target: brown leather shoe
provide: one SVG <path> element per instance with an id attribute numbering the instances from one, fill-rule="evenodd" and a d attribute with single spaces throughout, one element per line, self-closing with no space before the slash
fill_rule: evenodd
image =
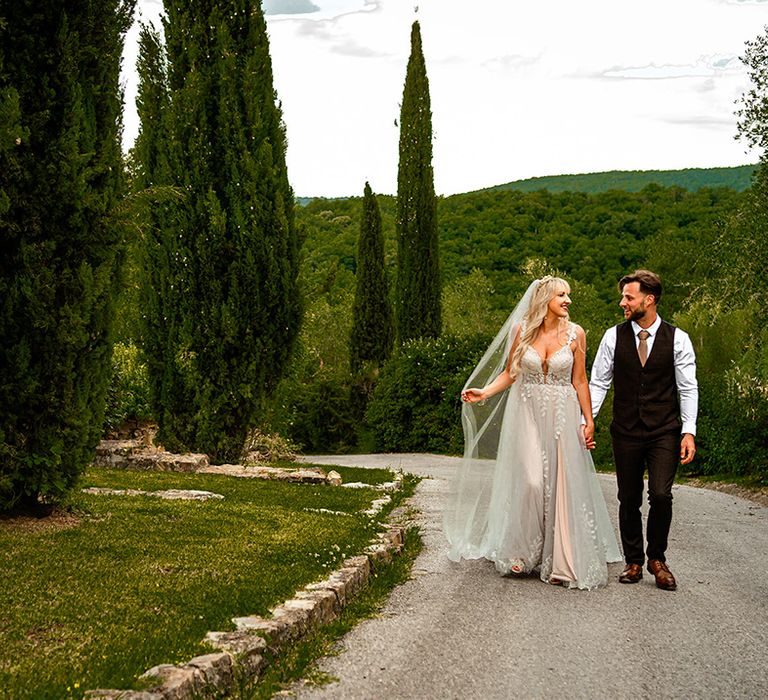
<path id="1" fill-rule="evenodd" d="M 676 589 L 676 580 L 665 562 L 659 560 L 653 559 L 648 561 L 648 571 L 654 575 L 655 577 L 656 586 L 661 589 L 672 591 Z"/>
<path id="2" fill-rule="evenodd" d="M 619 577 L 619 582 L 624 583 L 638 583 L 643 577 L 642 564 L 627 564 Z"/>

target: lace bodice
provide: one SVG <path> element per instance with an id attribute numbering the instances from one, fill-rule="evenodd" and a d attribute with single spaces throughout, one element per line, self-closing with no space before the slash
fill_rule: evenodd
<path id="1" fill-rule="evenodd" d="M 521 382 L 527 384 L 570 386 L 574 359 L 573 353 L 570 346 L 576 336 L 575 324 L 569 323 L 567 341 L 561 348 L 551 355 L 545 364 L 537 351 L 530 345 L 521 359 Z"/>
<path id="2" fill-rule="evenodd" d="M 538 352 L 532 347 L 528 347 L 521 360 L 521 396 L 523 401 L 533 401 L 534 408 L 543 418 L 550 415 L 554 422 L 553 427 L 555 436 L 559 437 L 566 423 L 566 402 L 577 402 L 576 393 L 572 383 L 572 372 L 574 356 L 570 346 L 575 336 L 575 324 L 569 323 L 567 342 L 544 363 Z"/>

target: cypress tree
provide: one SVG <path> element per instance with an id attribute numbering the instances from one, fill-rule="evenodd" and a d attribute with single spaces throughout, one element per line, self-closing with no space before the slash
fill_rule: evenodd
<path id="1" fill-rule="evenodd" d="M 173 0 L 165 3 L 165 62 L 167 66 L 167 107 L 159 89 L 162 134 L 168 147 L 164 162 L 152 165 L 149 152 L 136 153 L 147 173 L 156 167 L 163 171 L 162 182 L 178 187 L 185 198 L 158 219 L 152 241 L 155 270 L 144 271 L 144 284 L 148 284 L 144 347 L 154 389 L 155 411 L 160 423 L 159 439 L 170 449 L 192 449 L 208 453 L 216 462 L 238 458 L 247 430 L 255 424 L 265 396 L 272 391 L 283 373 L 298 331 L 300 312 L 297 283 L 299 243 L 285 161 L 286 142 L 280 107 L 276 103 L 265 22 L 259 4 L 244 0 Z M 166 80 L 163 65 L 144 55 L 157 80 L 145 77 L 147 86 Z"/>
<path id="2" fill-rule="evenodd" d="M 28 132 L 21 124 L 21 112 L 18 92 L 8 80 L 5 74 L 3 62 L 4 56 L 3 45 L 0 44 L 0 95 L 0 162 L 8 176 L 12 174 L 18 176 L 19 162 L 16 154 L 17 150 L 28 137 Z M 3 178 L 0 182 L 0 217 L 5 217 L 10 208 L 10 201 L 9 194 L 5 189 L 9 182 L 8 178 Z M 0 37 L 7 31 L 7 21 L 0 15 Z"/>
<path id="3" fill-rule="evenodd" d="M 353 318 L 350 342 L 350 366 L 353 373 L 357 373 L 367 362 L 378 367 L 390 356 L 394 339 L 394 321 L 389 297 L 384 258 L 384 242 L 381 227 L 381 216 L 377 199 L 366 181 L 362 205 L 363 211 L 358 242 L 356 289 L 353 307 Z"/>
<path id="4" fill-rule="evenodd" d="M 398 269 L 396 291 L 397 340 L 401 343 L 413 338 L 438 337 L 441 331 L 441 298 L 436 203 L 432 163 L 432 131 L 429 87 L 422 47 L 419 23 L 414 21 L 411 34 L 411 53 L 408 63 L 401 108 L 396 225 L 398 240 Z"/>
<path id="5" fill-rule="evenodd" d="M 0 46 L 0 93 L 3 97 L 0 160 L 0 241 L 3 249 L 0 270 L 0 507 L 37 502 L 39 495 L 53 500 L 69 490 L 90 460 L 101 433 L 110 366 L 112 317 L 119 288 L 125 229 L 116 212 L 125 187 L 120 146 L 122 96 L 119 84 L 120 61 L 124 37 L 132 18 L 134 0 L 106 0 L 96 3 L 64 3 L 47 0 L 4 2 Z"/>
<path id="6" fill-rule="evenodd" d="M 139 295 L 141 310 L 139 321 L 140 340 L 147 363 L 153 413 L 163 427 L 175 420 L 182 424 L 194 415 L 193 394 L 184 384 L 185 377 L 177 357 L 179 322 L 184 301 L 183 265 L 178 264 L 190 255 L 177 226 L 179 203 L 152 197 L 154 205 L 146 211 L 140 244 L 134 249 L 139 271 Z M 159 33 L 149 26 L 142 25 L 139 37 L 137 112 L 140 120 L 140 129 L 132 153 L 134 172 L 133 184 L 136 192 L 158 191 L 158 188 L 168 188 L 173 181 L 170 162 L 176 137 L 172 130 L 166 51 Z"/>

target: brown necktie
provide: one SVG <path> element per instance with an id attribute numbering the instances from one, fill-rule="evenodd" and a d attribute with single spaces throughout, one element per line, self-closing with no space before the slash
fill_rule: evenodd
<path id="1" fill-rule="evenodd" d="M 639 339 L 638 352 L 639 358 L 642 366 L 646 365 L 648 351 L 647 340 L 651 333 L 645 330 L 641 330 L 638 334 Z"/>

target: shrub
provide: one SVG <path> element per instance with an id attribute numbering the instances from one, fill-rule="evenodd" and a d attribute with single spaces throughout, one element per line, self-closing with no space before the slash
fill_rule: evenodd
<path id="1" fill-rule="evenodd" d="M 294 392 L 290 400 L 288 409 L 290 413 L 287 433 L 291 440 L 300 443 L 305 451 L 338 453 L 349 452 L 356 444 L 357 430 L 354 418 L 349 386 L 334 379 L 318 379 L 304 386 L 297 383 L 293 385 Z"/>
<path id="2" fill-rule="evenodd" d="M 432 452 L 456 454 L 461 452 L 463 443 L 460 392 L 467 378 L 491 340 L 487 336 L 476 335 L 462 338 L 442 336 L 437 339 L 423 339 L 407 342 L 384 366 L 366 415 L 373 437 L 376 450 L 390 452 Z"/>
<path id="3" fill-rule="evenodd" d="M 247 433 L 243 454 L 244 463 L 288 461 L 295 461 L 300 447 L 288 439 L 276 433 L 266 433 L 255 427 Z"/>
<path id="4" fill-rule="evenodd" d="M 301 445 L 305 451 L 324 453 L 336 453 L 348 451 L 356 444 L 356 431 L 353 405 L 350 397 L 349 344 L 353 296 L 350 292 L 343 292 L 335 298 L 328 294 L 316 297 L 307 306 L 297 348 L 289 376 L 284 378 L 266 405 L 262 414 L 260 428 L 266 432 L 278 433 Z"/>
<path id="5" fill-rule="evenodd" d="M 114 431 L 129 420 L 141 421 L 151 419 L 149 378 L 146 365 L 138 348 L 133 343 L 127 344 L 117 343 L 114 347 L 112 359 L 112 378 L 108 388 L 105 418 L 105 430 L 109 432 Z"/>
<path id="6" fill-rule="evenodd" d="M 727 474 L 752 478 L 764 483 L 768 481 L 768 404 L 765 380 L 735 364 L 726 373 L 715 375 L 705 375 L 699 378 L 700 400 L 700 414 L 697 433 L 698 458 L 692 467 L 694 471 L 710 474 Z"/>
<path id="7" fill-rule="evenodd" d="M 754 309 L 749 307 L 722 312 L 710 301 L 674 318 L 690 333 L 697 355 L 697 372 L 699 387 L 699 414 L 697 428 L 697 459 L 686 469 L 687 473 L 727 474 L 768 481 L 768 332 L 754 329 Z"/>

